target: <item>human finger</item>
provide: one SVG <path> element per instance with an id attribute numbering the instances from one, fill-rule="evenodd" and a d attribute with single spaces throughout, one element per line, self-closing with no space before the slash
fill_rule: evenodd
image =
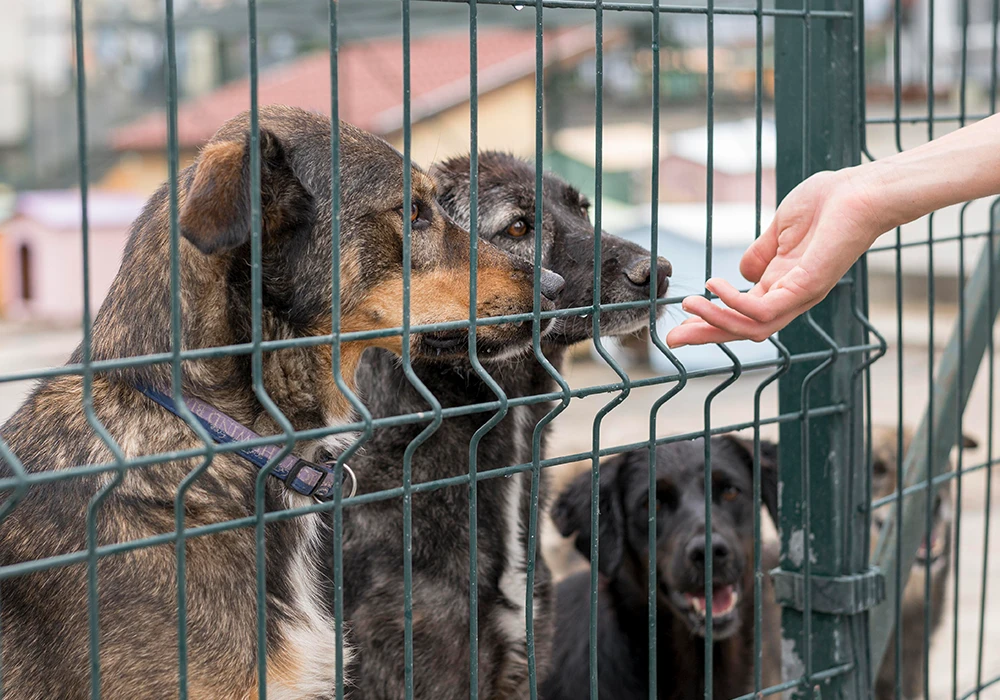
<path id="1" fill-rule="evenodd" d="M 697 317 L 692 317 L 671 330 L 666 337 L 668 347 L 675 349 L 689 345 L 698 345 L 729 342 L 740 339 L 736 336 L 711 325 Z"/>
<path id="2" fill-rule="evenodd" d="M 759 282 L 767 267 L 777 254 L 778 244 L 777 226 L 773 220 L 771 224 L 748 248 L 741 259 L 740 266 L 741 275 L 749 281 L 754 283 Z"/>
<path id="3" fill-rule="evenodd" d="M 738 338 L 760 341 L 765 339 L 778 328 L 772 329 L 770 324 L 762 323 L 746 316 L 732 309 L 714 304 L 703 297 L 688 297 L 683 304 L 684 310 L 699 317 L 709 324 Z"/>
<path id="4" fill-rule="evenodd" d="M 759 287 L 754 287 L 750 292 L 742 293 L 724 279 L 713 279 L 706 282 L 706 287 L 717 296 L 725 305 L 746 317 L 763 324 L 769 324 L 777 319 L 800 310 L 805 311 L 804 299 L 787 287 L 775 286 L 763 293 Z"/>

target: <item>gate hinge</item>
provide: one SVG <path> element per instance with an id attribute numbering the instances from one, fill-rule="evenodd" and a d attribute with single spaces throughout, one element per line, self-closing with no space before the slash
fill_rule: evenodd
<path id="1" fill-rule="evenodd" d="M 833 577 L 811 575 L 811 607 L 813 612 L 841 615 L 854 615 L 877 606 L 885 597 L 885 577 L 878 568 L 872 567 L 865 573 Z M 805 607 L 805 587 L 803 574 L 774 568 L 771 572 L 777 603 L 803 612 Z"/>

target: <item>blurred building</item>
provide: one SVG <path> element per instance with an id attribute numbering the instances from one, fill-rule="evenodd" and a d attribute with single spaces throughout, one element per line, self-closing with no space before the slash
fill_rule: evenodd
<path id="1" fill-rule="evenodd" d="M 467 30 L 414 37 L 410 54 L 412 146 L 412 161 L 423 165 L 470 150 L 470 104 L 469 43 Z M 478 132 L 480 149 L 497 148 L 524 156 L 535 154 L 535 35 L 533 31 L 493 28 L 480 31 L 478 39 Z M 382 136 L 402 151 L 403 144 L 403 70 L 401 41 L 393 37 L 346 44 L 339 50 L 338 103 L 339 118 Z M 162 110 L 119 128 L 112 134 L 112 147 L 122 157 L 101 182 L 104 187 L 149 192 L 167 178 L 167 144 L 166 115 Z M 259 104 L 290 104 L 329 115 L 331 106 L 329 54 L 324 50 L 263 72 L 258 81 Z M 241 79 L 181 104 L 178 110 L 178 138 L 182 167 L 192 161 L 196 153 L 222 123 L 249 107 L 250 79 Z M 595 51 L 592 29 L 584 27 L 545 32 L 544 56 L 546 67 L 571 65 Z M 613 42 L 614 31 L 605 38 Z"/>
<path id="2" fill-rule="evenodd" d="M 602 130 L 602 193 L 606 206 L 635 205 L 650 202 L 653 153 L 651 126 L 641 123 L 606 124 Z M 755 204 L 757 185 L 756 120 L 751 118 L 739 121 L 716 123 L 712 131 L 712 199 L 714 203 Z M 665 203 L 705 203 L 708 195 L 709 165 L 709 130 L 705 126 L 660 135 L 658 201 Z M 562 129 L 552 138 L 553 152 L 547 156 L 546 167 L 552 167 L 592 196 L 596 175 L 596 134 L 593 126 Z M 763 208 L 774 208 L 776 200 L 775 169 L 776 146 L 774 121 L 764 120 L 761 125 L 761 199 Z"/>
<path id="3" fill-rule="evenodd" d="M 756 136 L 756 122 L 753 118 L 738 121 L 715 124 L 711 134 L 712 142 L 712 201 L 718 203 L 754 203 L 756 196 L 757 157 Z M 705 126 L 671 133 L 666 153 L 660 164 L 660 200 L 666 202 L 705 202 L 708 194 L 709 144 L 709 131 Z M 774 208 L 776 204 L 775 166 L 776 160 L 776 133 L 773 121 L 764 120 L 761 125 L 761 199 L 763 207 Z"/>
<path id="4" fill-rule="evenodd" d="M 79 322 L 83 308 L 83 259 L 80 193 L 72 190 L 26 192 L 17 195 L 8 219 L 0 221 L 0 316 L 17 320 L 38 320 L 56 322 Z M 89 246 L 89 276 L 92 314 L 96 312 L 117 272 L 130 225 L 140 212 L 145 200 L 143 196 L 134 194 L 91 191 L 88 198 Z"/>

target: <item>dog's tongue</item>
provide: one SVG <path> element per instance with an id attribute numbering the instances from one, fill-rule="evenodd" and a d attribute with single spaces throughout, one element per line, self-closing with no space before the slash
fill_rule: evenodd
<path id="1" fill-rule="evenodd" d="M 734 602 L 734 592 L 732 586 L 726 586 L 713 589 L 712 610 L 713 614 L 720 614 L 727 613 L 732 609 Z"/>
<path id="2" fill-rule="evenodd" d="M 929 544 L 927 537 L 922 540 L 917 554 L 920 556 L 926 557 L 929 552 L 932 552 L 937 543 L 937 534 L 933 531 L 931 534 Z"/>
<path id="3" fill-rule="evenodd" d="M 712 598 L 712 615 L 722 615 L 730 612 L 733 608 L 735 604 L 735 592 L 732 586 L 722 586 L 714 588 Z M 703 595 L 688 594 L 689 597 L 695 610 L 703 614 L 706 609 L 706 597 Z"/>

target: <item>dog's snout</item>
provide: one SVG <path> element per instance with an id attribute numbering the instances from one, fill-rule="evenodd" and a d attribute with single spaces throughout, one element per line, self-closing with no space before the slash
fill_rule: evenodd
<path id="1" fill-rule="evenodd" d="M 669 279 L 672 274 L 672 267 L 669 261 L 664 258 L 659 257 L 657 261 L 657 295 L 661 297 L 665 296 L 669 286 Z"/>
<path id="2" fill-rule="evenodd" d="M 625 277 L 634 285 L 648 288 L 652 271 L 649 257 L 636 257 L 624 270 Z M 659 257 L 655 268 L 657 296 L 663 296 L 667 291 L 669 284 L 668 280 L 672 273 L 671 264 L 666 259 Z"/>
<path id="3" fill-rule="evenodd" d="M 712 560 L 713 566 L 717 567 L 727 563 L 732 554 L 732 550 L 728 542 L 721 535 L 713 534 L 711 546 L 712 548 Z M 686 551 L 688 559 L 691 563 L 701 567 L 705 564 L 706 550 L 705 535 L 698 535 L 689 542 Z"/>
<path id="4" fill-rule="evenodd" d="M 565 285 L 565 280 L 561 275 L 542 268 L 540 282 L 542 295 L 552 301 L 556 301 Z"/>

